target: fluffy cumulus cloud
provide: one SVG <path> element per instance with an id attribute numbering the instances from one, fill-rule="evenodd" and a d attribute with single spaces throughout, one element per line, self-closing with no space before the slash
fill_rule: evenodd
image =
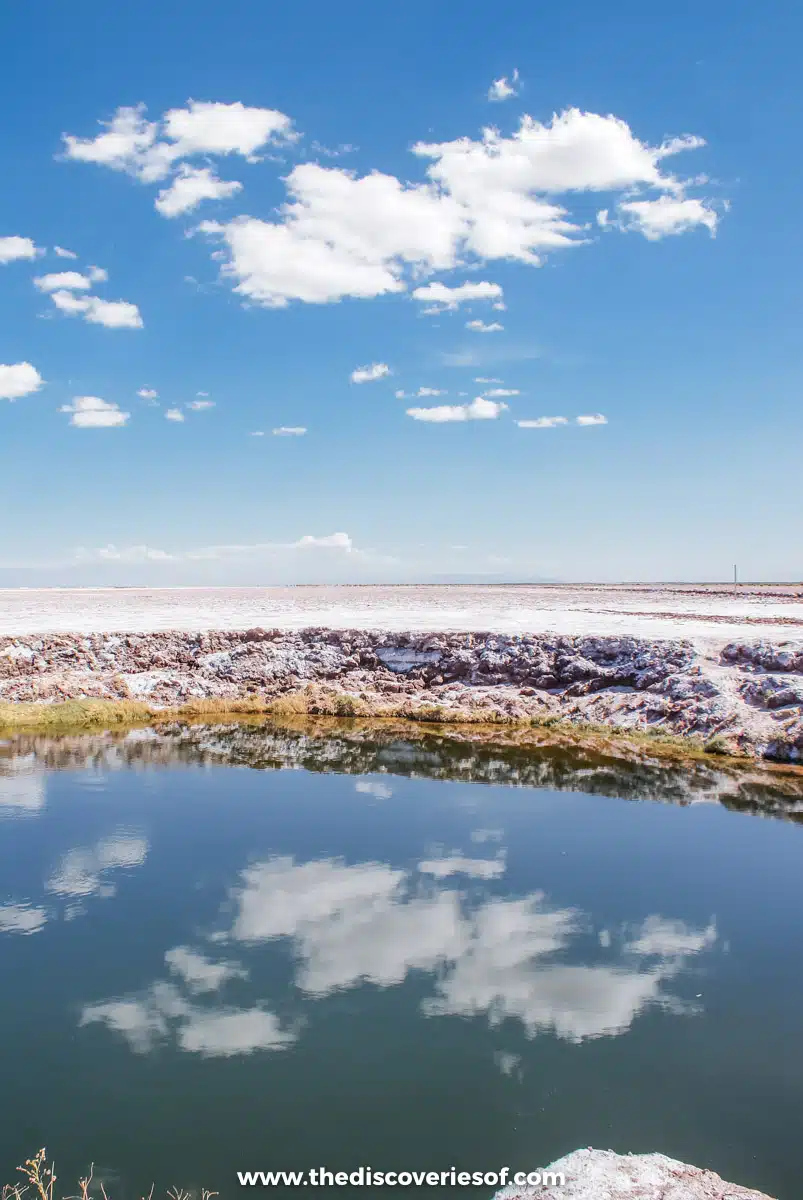
<path id="1" fill-rule="evenodd" d="M 491 102 L 500 102 L 511 98 L 518 95 L 519 73 L 515 68 L 510 79 L 504 76 L 494 80 L 488 90 L 487 97 Z"/>
<path id="2" fill-rule="evenodd" d="M 607 210 L 601 210 L 597 217 L 598 223 L 604 228 L 614 224 L 620 229 L 637 231 L 650 241 L 658 241 L 665 237 L 684 233 L 697 227 L 706 227 L 714 237 L 719 221 L 719 214 L 713 207 L 697 198 L 685 197 L 681 194 L 665 194 L 657 198 L 625 201 L 617 206 L 618 220 L 612 220 Z"/>
<path id="3" fill-rule="evenodd" d="M 180 409 L 176 408 L 170 408 L 165 411 L 164 415 L 166 420 L 179 423 L 186 421 L 184 415 Z"/>
<path id="4" fill-rule="evenodd" d="M 623 211 L 646 233 L 660 224 L 665 232 L 679 233 L 698 224 L 711 225 L 713 209 L 703 200 L 682 206 L 682 221 L 676 211 L 690 185 L 663 171 L 667 158 L 703 145 L 699 138 L 681 136 L 654 147 L 638 139 L 623 120 L 569 108 L 543 124 L 526 115 L 510 137 L 488 128 L 476 139 L 465 137 L 442 143 L 416 143 L 412 151 L 424 166 L 426 181 L 413 184 L 375 170 L 367 175 L 312 163 L 297 164 L 284 179 L 289 196 L 275 221 L 243 216 L 225 225 L 205 223 L 201 230 L 222 239 L 227 255 L 224 273 L 247 300 L 278 307 L 294 299 L 320 303 L 351 297 L 375 296 L 405 290 L 411 277 L 457 267 L 462 261 L 511 259 L 537 266 L 545 253 L 589 242 L 587 226 L 573 220 L 567 206 L 573 195 L 588 192 L 619 194 L 623 204 L 657 204 L 655 209 Z"/>
<path id="5" fill-rule="evenodd" d="M 361 384 L 378 380 L 391 374 L 389 366 L 384 363 L 374 363 L 367 366 L 356 368 L 351 374 L 350 378 L 352 383 Z"/>
<path id="6" fill-rule="evenodd" d="M 503 289 L 499 284 L 486 281 L 473 282 L 468 282 L 458 285 L 450 286 L 440 282 L 434 282 L 415 288 L 412 293 L 414 299 L 427 303 L 430 307 L 430 311 L 456 310 L 463 303 L 480 300 L 502 301 Z"/>
<path id="7" fill-rule="evenodd" d="M 52 248 L 56 256 L 61 258 L 74 260 L 78 258 L 78 255 L 72 251 L 63 247 L 57 245 Z"/>
<path id="8" fill-rule="evenodd" d="M 423 408 L 412 408 L 407 410 L 407 414 L 415 420 L 433 423 L 459 422 L 473 420 L 484 420 L 495 419 L 508 407 L 506 404 L 481 397 L 477 397 L 469 403 L 461 405 L 446 405 Z"/>
<path id="9" fill-rule="evenodd" d="M 607 424 L 607 418 L 602 414 L 598 413 L 594 414 L 581 415 L 576 418 L 576 423 L 581 426 L 591 426 Z"/>
<path id="10" fill-rule="evenodd" d="M 93 283 L 88 276 L 76 271 L 64 271 L 44 275 L 34 278 L 34 284 L 41 292 L 50 293 L 62 290 L 72 291 L 89 290 Z"/>
<path id="11" fill-rule="evenodd" d="M 5 399 L 13 401 L 33 393 L 41 388 L 44 382 L 38 370 L 31 364 L 26 361 L 14 364 L 0 364 L 0 399 Z"/>
<path id="12" fill-rule="evenodd" d="M 107 281 L 107 272 L 101 268 L 91 267 L 86 274 L 72 271 L 56 273 L 38 277 L 34 281 L 39 290 L 47 293 L 58 310 L 70 316 L 80 315 L 89 323 L 117 329 L 127 328 L 138 329 L 143 327 L 143 321 L 137 305 L 126 301 L 110 301 L 84 292 L 95 283 Z"/>
<path id="13" fill-rule="evenodd" d="M 118 405 L 93 396 L 80 396 L 74 398 L 72 404 L 60 406 L 59 412 L 70 413 L 70 425 L 83 428 L 95 427 L 102 428 L 124 426 L 129 419 L 131 413 L 121 411 Z"/>
<path id="14" fill-rule="evenodd" d="M 30 260 L 36 258 L 40 252 L 33 241 L 29 237 L 11 236 L 0 237 L 0 264 L 5 264 L 19 260 Z"/>
<path id="15" fill-rule="evenodd" d="M 242 189 L 242 184 L 237 181 L 222 181 L 211 168 L 195 168 L 185 163 L 179 170 L 169 187 L 160 191 L 155 202 L 155 207 L 164 217 L 175 217 L 193 210 L 203 201 L 209 199 L 222 199 L 233 195 Z"/>
<path id="16" fill-rule="evenodd" d="M 421 179 L 413 182 L 375 169 L 365 174 L 315 162 L 296 163 L 284 178 L 287 199 L 269 219 L 244 213 L 227 222 L 202 222 L 197 229 L 218 243 L 223 275 L 246 302 L 277 308 L 292 302 L 329 303 L 346 297 L 369 298 L 408 290 L 440 311 L 473 299 L 489 299 L 503 308 L 499 285 L 482 282 L 454 286 L 423 282 L 427 275 L 502 259 L 539 266 L 547 254 L 594 241 L 586 219 L 572 216 L 573 198 L 584 193 L 607 194 L 600 225 L 637 230 L 651 240 L 702 227 L 714 231 L 718 217 L 710 200 L 691 194 L 700 181 L 683 179 L 666 170 L 669 159 L 704 145 L 700 137 L 674 137 L 656 146 L 641 140 L 622 119 L 570 108 L 542 123 L 525 114 L 509 136 L 491 128 L 446 142 L 418 142 L 411 147 Z M 239 182 L 222 180 L 211 165 L 194 161 L 198 156 L 238 156 L 246 162 L 294 137 L 291 119 L 278 111 L 231 104 L 192 101 L 151 122 L 142 107 L 121 109 L 94 139 L 64 135 L 65 157 L 125 171 L 144 182 L 168 181 L 155 202 L 166 217 L 193 211 L 201 201 L 231 196 L 240 190 Z M 515 91 L 518 76 L 494 81 L 491 98 L 504 99 Z"/>
<path id="17" fill-rule="evenodd" d="M 138 995 L 85 1005 L 81 1014 L 80 1025 L 103 1024 L 113 1033 L 124 1038 L 134 1052 L 145 1054 L 172 1036 L 179 1049 L 206 1057 L 228 1057 L 263 1051 L 283 1049 L 293 1045 L 296 1034 L 283 1029 L 276 1015 L 260 1008 L 206 1007 L 190 1002 L 174 984 L 160 981 Z M 188 990 L 198 992 L 189 985 Z"/>
<path id="18" fill-rule="evenodd" d="M 241 189 L 239 181 L 222 181 L 212 168 L 191 166 L 186 160 L 198 157 L 238 155 L 249 162 L 257 161 L 259 153 L 269 146 L 293 141 L 294 135 L 290 118 L 276 110 L 245 106 L 241 103 L 201 102 L 190 100 L 186 107 L 168 110 L 158 121 L 148 121 L 144 105 L 120 108 L 95 138 L 83 138 L 68 134 L 63 135 L 64 157 L 71 160 L 97 164 L 127 173 L 145 183 L 153 183 L 173 176 L 171 183 L 159 193 L 154 205 L 163 216 L 174 217 L 192 210 L 205 200 L 227 198 Z"/>
<path id="19" fill-rule="evenodd" d="M 349 864 L 333 859 L 304 862 L 279 857 L 248 866 L 232 896 L 236 911 L 229 936 L 232 942 L 252 945 L 284 938 L 292 939 L 296 986 L 317 998 L 368 982 L 382 988 L 400 985 L 412 972 L 429 974 L 434 992 L 422 1003 L 424 1014 L 484 1017 L 495 1027 L 507 1019 L 516 1021 L 531 1038 L 545 1031 L 572 1042 L 624 1033 L 649 1006 L 689 1012 L 665 987 L 696 957 L 716 944 L 716 926 L 699 929 L 655 914 L 610 942 L 601 961 L 576 961 L 576 949 L 588 944 L 589 918 L 577 909 L 555 907 L 540 891 L 514 900 L 482 894 L 482 882 L 498 879 L 506 867 L 503 853 L 488 859 L 455 854 L 418 863 L 418 877 L 380 862 Z M 471 894 L 447 882 L 461 876 L 478 881 Z M 569 952 L 575 961 L 561 961 Z"/>
<path id="20" fill-rule="evenodd" d="M 300 426 L 281 426 L 273 429 L 272 436 L 290 437 L 297 436 L 304 436 L 307 432 L 307 428 Z"/>
<path id="21" fill-rule="evenodd" d="M 186 407 L 193 411 L 202 411 L 210 409 L 215 406 L 215 402 L 207 399 L 196 399 L 196 400 L 189 402 Z"/>
<path id="22" fill-rule="evenodd" d="M 158 392 L 151 388 L 144 387 L 137 391 L 137 396 L 149 402 L 154 401 L 158 398 Z"/>
<path id="23" fill-rule="evenodd" d="M 482 394 L 489 398 L 514 397 L 520 395 L 520 391 L 516 389 L 500 388 L 498 387 L 487 390 Z"/>

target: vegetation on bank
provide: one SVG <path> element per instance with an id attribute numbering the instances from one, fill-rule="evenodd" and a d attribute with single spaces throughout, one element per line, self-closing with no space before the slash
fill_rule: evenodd
<path id="1" fill-rule="evenodd" d="M 388 701 L 380 697 L 362 697 L 333 689 L 309 688 L 272 699 L 256 696 L 237 698 L 195 698 L 179 706 L 164 708 L 129 700 L 78 699 L 55 703 L 0 703 L 0 733 L 66 734 L 162 725 L 175 722 L 234 721 L 259 718 L 275 720 L 307 718 L 330 718 L 334 722 L 357 719 L 380 724 L 390 719 L 441 727 L 446 732 L 457 729 L 486 741 L 502 728 L 533 734 L 533 744 L 556 740 L 594 744 L 616 753 L 616 746 L 640 748 L 654 756 L 675 759 L 698 759 L 721 755 L 736 763 L 756 765 L 756 757 L 742 752 L 726 737 L 719 735 L 704 740 L 694 735 L 673 735 L 660 725 L 632 728 L 580 721 L 553 714 L 517 717 L 484 706 L 457 708 L 431 703 L 411 703 L 409 696 L 400 701 Z M 767 769 L 801 771 L 800 767 L 761 762 Z"/>
<path id="2" fill-rule="evenodd" d="M 48 1163 L 46 1149 L 42 1148 L 33 1158 L 26 1160 L 25 1164 L 16 1169 L 24 1177 L 21 1181 L 3 1186 L 1 1194 L 3 1200 L 53 1200 L 90 1200 L 99 1193 L 103 1200 L 109 1200 L 103 1181 L 94 1179 L 94 1169 L 92 1165 L 86 1176 L 78 1179 L 78 1194 L 65 1198 L 56 1188 L 57 1177 L 53 1163 Z M 172 1187 L 166 1193 L 169 1200 L 191 1200 L 192 1193 L 178 1187 Z M 201 1189 L 199 1200 L 211 1200 L 219 1193 Z M 152 1200 L 154 1192 L 153 1185 L 148 1196 L 145 1200 Z"/>

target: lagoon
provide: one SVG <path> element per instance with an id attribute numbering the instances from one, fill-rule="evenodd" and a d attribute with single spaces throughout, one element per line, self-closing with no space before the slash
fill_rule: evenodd
<path id="1" fill-rule="evenodd" d="M 17 737 L 0 744 L 0 1047 L 5 1085 L 0 1096 L 0 1162 L 9 1181 L 15 1164 L 45 1144 L 69 1182 L 91 1163 L 116 1200 L 177 1184 L 235 1195 L 237 1169 L 332 1169 L 533 1170 L 584 1144 L 635 1152 L 657 1150 L 780 1197 L 797 1194 L 803 1081 L 799 1011 L 803 992 L 803 840 L 800 777 L 753 775 L 707 765 L 614 760 L 567 746 L 521 747 L 356 725 L 266 725 L 254 723 L 55 738 Z"/>

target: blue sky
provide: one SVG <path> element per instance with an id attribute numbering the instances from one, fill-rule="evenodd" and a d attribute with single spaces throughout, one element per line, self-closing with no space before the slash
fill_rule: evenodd
<path id="1" fill-rule="evenodd" d="M 801 144 L 803 101 L 798 59 L 803 13 L 789 2 L 762 12 L 741 3 L 670 7 L 451 3 L 266 5 L 255 0 L 114 7 L 45 1 L 9 7 L 3 18 L 4 172 L 0 219 L 0 583 L 242 583 L 413 580 L 449 575 L 579 580 L 727 578 L 737 560 L 743 579 L 803 577 L 801 497 Z M 378 377 L 354 382 L 361 367 Z"/>

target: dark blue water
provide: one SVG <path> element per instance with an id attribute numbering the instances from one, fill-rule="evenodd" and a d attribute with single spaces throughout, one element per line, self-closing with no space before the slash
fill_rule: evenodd
<path id="1" fill-rule="evenodd" d="M 235 1195 L 237 1169 L 389 1169 L 533 1170 L 580 1146 L 664 1152 L 783 1198 L 799 1195 L 801 1115 L 803 1111 L 803 829 L 780 814 L 794 812 L 796 797 L 707 768 L 626 766 L 567 751 L 472 748 L 431 737 L 414 743 L 353 733 L 329 739 L 245 728 L 160 737 L 17 740 L 0 745 L 0 1164 L 8 1181 L 16 1164 L 44 1145 L 69 1183 L 92 1162 L 116 1200 L 177 1184 Z"/>

